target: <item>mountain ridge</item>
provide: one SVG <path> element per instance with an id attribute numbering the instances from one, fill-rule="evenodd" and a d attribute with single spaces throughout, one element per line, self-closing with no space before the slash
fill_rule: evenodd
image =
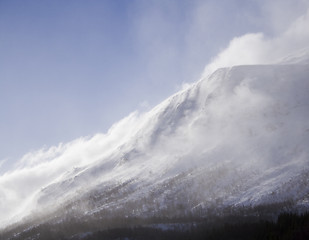
<path id="1" fill-rule="evenodd" d="M 309 98 L 306 93 L 309 88 L 309 67 L 306 62 L 302 64 L 245 65 L 219 69 L 209 76 L 203 78 L 186 89 L 175 94 L 145 114 L 134 113 L 112 127 L 106 135 L 97 135 L 87 141 L 101 144 L 105 149 L 95 149 L 92 154 L 93 158 L 89 164 L 78 164 L 35 192 L 29 203 L 31 211 L 26 219 L 39 218 L 43 214 L 44 218 L 59 221 L 70 215 L 81 219 L 98 214 L 108 218 L 111 214 L 134 217 L 151 217 L 160 214 L 167 216 L 179 216 L 201 212 L 205 217 L 209 211 L 222 211 L 226 208 L 249 207 L 290 202 L 291 209 L 307 209 L 309 205 L 309 152 L 307 148 L 309 140 L 309 125 L 306 120 L 309 116 Z M 113 140 L 116 136 L 124 134 L 120 142 Z M 112 138 L 111 142 L 106 142 L 108 137 Z"/>
<path id="2" fill-rule="evenodd" d="M 195 110 L 194 104 L 194 100 L 197 105 L 199 93 L 194 87 L 189 90 L 182 92 L 178 95 L 174 95 L 172 98 L 167 100 L 170 104 L 164 110 L 160 109 L 158 115 L 155 115 L 156 120 L 158 121 L 157 126 L 159 126 L 157 131 L 149 131 L 152 133 L 148 136 L 150 145 L 156 145 L 157 138 L 161 138 L 162 136 L 170 134 L 174 132 L 173 125 L 179 125 L 181 121 L 185 121 L 187 116 L 185 112 L 191 112 Z M 137 149 L 139 148 L 134 148 L 129 151 L 125 152 L 119 160 L 124 163 L 121 164 L 108 162 L 110 163 L 104 163 L 101 168 L 105 171 L 109 168 L 115 169 L 120 172 L 123 171 L 122 164 L 126 165 L 126 170 L 124 174 L 119 175 L 126 180 L 130 180 L 130 177 L 126 178 L 124 175 L 128 175 L 128 171 L 130 170 L 130 166 L 125 162 L 135 161 L 135 158 L 140 158 L 139 154 L 142 151 Z M 218 70 L 218 73 L 214 73 L 215 75 L 217 74 L 221 75 L 220 71 L 223 72 L 227 77 L 230 73 L 233 77 L 234 75 L 240 72 L 233 73 L 234 69 L 252 69 L 261 68 L 261 66 L 240 66 L 228 69 L 222 69 Z M 273 114 L 284 115 L 289 114 L 283 110 L 280 110 L 280 106 L 276 106 L 277 111 Z M 143 134 L 141 136 L 137 132 L 137 146 L 139 140 L 144 137 L 145 139 L 145 131 L 141 130 Z M 177 102 L 177 98 L 186 99 L 180 105 L 174 103 Z M 275 131 L 274 129 L 279 126 L 270 126 L 266 126 L 269 131 Z M 95 171 L 99 170 L 97 165 L 90 175 L 94 177 Z M 141 173 L 137 169 L 138 174 L 131 176 L 131 178 L 137 178 Z M 284 66 L 279 66 L 280 69 L 288 67 L 289 68 L 294 66 L 288 65 Z M 166 170 L 159 167 L 159 170 L 156 172 L 163 172 Z M 161 167 L 162 165 L 168 169 L 169 167 L 161 161 Z M 264 69 L 269 70 L 270 66 L 263 66 Z M 207 95 L 208 100 L 214 96 Z M 73 178 L 75 179 L 83 173 L 81 173 Z M 172 160 L 169 159 L 169 163 L 170 165 Z M 193 96 L 193 101 L 189 98 Z M 112 176 L 117 179 L 117 173 L 116 176 Z M 147 159 L 147 154 L 146 156 L 142 156 Z M 230 81 L 229 84 L 234 85 Z M 136 169 L 132 169 L 133 173 Z M 139 165 L 143 162 L 138 162 Z M 175 115 L 176 120 L 173 119 Z M 249 135 L 255 133 L 248 133 Z M 172 101 L 176 98 L 175 102 Z M 153 122 L 153 119 L 149 120 Z M 178 172 L 182 174 L 182 171 Z M 103 173 L 99 173 L 100 176 Z M 253 116 L 248 116 L 251 118 Z M 167 154 L 169 158 L 171 157 Z M 148 168 L 144 166 L 146 169 Z"/>

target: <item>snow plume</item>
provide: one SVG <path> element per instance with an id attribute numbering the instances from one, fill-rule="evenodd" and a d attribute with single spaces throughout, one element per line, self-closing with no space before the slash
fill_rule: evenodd
<path id="1" fill-rule="evenodd" d="M 81 138 L 66 144 L 59 144 L 58 146 L 27 153 L 16 165 L 15 169 L 7 172 L 0 176 L 0 227 L 4 226 L 12 221 L 19 220 L 23 216 L 27 215 L 35 206 L 35 198 L 42 188 L 58 180 L 73 169 L 82 167 L 88 165 L 108 156 L 131 137 L 139 128 L 143 117 L 136 112 L 134 112 L 111 127 L 107 134 L 98 134 L 92 137 Z"/>
<path id="2" fill-rule="evenodd" d="M 219 53 L 213 60 L 213 61 L 206 66 L 203 75 L 206 76 L 210 74 L 219 68 L 240 65 L 269 64 L 280 62 L 285 57 L 294 52 L 303 51 L 308 51 L 309 35 L 309 7 L 305 14 L 299 17 L 290 24 L 286 30 L 276 36 L 270 37 L 262 33 L 249 33 L 231 40 L 228 47 Z"/>

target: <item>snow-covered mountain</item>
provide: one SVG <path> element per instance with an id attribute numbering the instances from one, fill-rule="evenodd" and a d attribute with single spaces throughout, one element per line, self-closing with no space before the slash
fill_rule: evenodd
<path id="1" fill-rule="evenodd" d="M 85 156 L 77 156 L 76 165 L 66 169 L 59 175 L 50 177 L 48 182 L 34 191 L 23 206 L 23 216 L 45 217 L 51 221 L 63 221 L 68 216 L 83 218 L 95 216 L 105 217 L 116 216 L 133 216 L 142 217 L 163 215 L 168 216 L 183 216 L 189 213 L 207 214 L 214 211 L 220 213 L 228 208 L 251 207 L 273 204 L 287 204 L 295 209 L 309 209 L 309 73 L 308 57 L 292 57 L 275 65 L 246 65 L 220 69 L 167 99 L 150 111 L 142 114 L 134 113 L 112 127 L 106 135 L 97 135 L 83 143 Z M 54 156 L 54 161 L 65 160 L 66 149 Z M 91 148 L 93 142 L 97 147 Z M 78 158 L 86 158 L 81 162 Z"/>

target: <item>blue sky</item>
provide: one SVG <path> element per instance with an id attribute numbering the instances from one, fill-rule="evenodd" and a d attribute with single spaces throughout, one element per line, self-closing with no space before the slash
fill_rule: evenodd
<path id="1" fill-rule="evenodd" d="M 112 124 L 136 109 L 144 110 L 158 103 L 179 89 L 184 82 L 192 82 L 198 80 L 206 64 L 223 49 L 227 46 L 233 37 L 252 32 L 262 32 L 271 37 L 281 32 L 287 24 L 306 11 L 309 2 L 305 0 L 264 1 L 252 0 L 156 0 L 110 0 L 96 1 L 0 0 L 0 107 L 1 111 L 0 132 L 0 160 L 6 160 L 5 165 L 9 166 L 27 152 L 69 141 L 79 137 L 106 131 Z"/>

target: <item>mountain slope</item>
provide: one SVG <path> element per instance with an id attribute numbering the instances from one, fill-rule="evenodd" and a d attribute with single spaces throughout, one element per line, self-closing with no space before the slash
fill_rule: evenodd
<path id="1" fill-rule="evenodd" d="M 208 201 L 214 204 L 219 200 L 225 204 L 260 204 L 274 201 L 278 202 L 293 198 L 299 200 L 305 197 L 309 190 L 306 181 L 308 161 L 309 125 L 307 120 L 309 116 L 309 96 L 307 95 L 309 70 L 308 65 L 275 65 L 271 66 L 241 66 L 219 70 L 209 77 L 193 85 L 188 89 L 173 96 L 142 117 L 136 131 L 131 138 L 110 155 L 78 171 L 68 175 L 42 190 L 38 196 L 38 203 L 43 206 L 59 202 L 63 199 L 74 199 L 77 191 L 77 198 L 84 194 L 86 199 L 90 191 L 97 191 L 104 195 L 107 189 L 120 186 L 122 192 L 110 201 L 108 195 L 93 206 L 88 210 L 92 212 L 106 208 L 118 207 L 130 201 L 138 201 L 144 197 L 148 198 L 153 192 L 157 192 L 153 200 L 160 200 L 160 208 L 164 208 L 169 194 L 173 196 L 178 191 L 176 186 L 164 187 L 166 183 L 176 181 L 180 192 L 186 193 L 185 184 L 197 185 L 195 181 L 202 181 L 201 186 L 194 186 L 190 191 L 196 195 L 195 191 L 205 193 L 188 205 L 193 208 Z M 294 188 L 285 192 L 295 179 L 302 178 L 305 187 L 298 190 Z"/>
<path id="2" fill-rule="evenodd" d="M 306 208 L 309 200 L 309 121 L 309 67 L 306 61 L 295 64 L 240 66 L 220 69 L 166 100 L 147 113 L 139 115 L 135 113 L 113 127 L 107 135 L 98 135 L 88 141 L 98 142 L 102 145 L 102 149 L 93 153 L 90 163 L 73 167 L 36 192 L 29 204 L 34 219 L 42 214 L 50 221 L 64 221 L 68 215 L 83 219 L 91 216 L 109 217 L 114 216 L 137 216 L 141 217 L 162 216 L 182 216 L 192 213 L 206 214 L 214 211 L 218 213 L 229 207 L 256 206 L 289 202 L 296 209 Z M 107 142 L 112 138 L 121 140 Z"/>

